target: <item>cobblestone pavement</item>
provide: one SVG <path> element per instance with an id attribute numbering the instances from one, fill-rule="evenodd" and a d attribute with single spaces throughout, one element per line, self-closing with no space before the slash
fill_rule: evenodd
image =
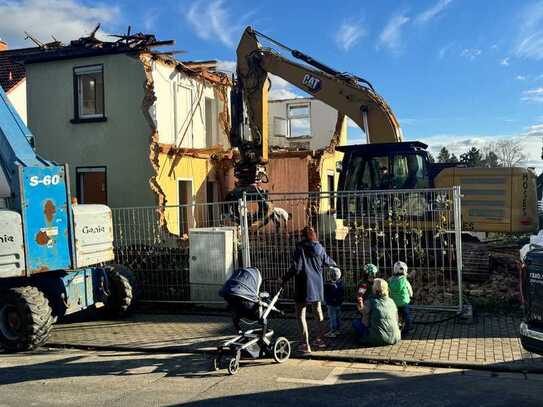
<path id="1" fill-rule="evenodd" d="M 488 314 L 478 316 L 472 324 L 456 319 L 438 322 L 444 318 L 444 314 L 420 313 L 415 317 L 418 323 L 411 334 L 397 345 L 374 348 L 364 348 L 359 346 L 347 318 L 338 338 L 330 339 L 326 350 L 313 352 L 314 357 L 321 358 L 400 363 L 414 363 L 501 369 L 523 371 L 543 371 L 543 358 L 523 350 L 518 339 L 519 319 L 515 317 Z M 171 351 L 201 351 L 212 350 L 224 339 L 232 335 L 233 331 L 230 317 L 225 315 L 183 314 L 137 314 L 129 319 L 118 321 L 92 321 L 55 325 L 49 344 L 57 346 L 95 347 L 138 350 Z M 296 322 L 291 319 L 281 319 L 270 322 L 277 334 L 296 340 Z"/>

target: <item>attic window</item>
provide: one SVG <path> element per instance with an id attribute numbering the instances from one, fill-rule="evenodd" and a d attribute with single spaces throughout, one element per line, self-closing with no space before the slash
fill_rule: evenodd
<path id="1" fill-rule="evenodd" d="M 91 121 L 101 121 L 105 120 L 104 103 L 104 92 L 103 65 L 93 65 L 95 66 L 76 67 L 74 70 L 74 88 L 75 104 L 74 108 L 75 116 L 74 122 Z"/>

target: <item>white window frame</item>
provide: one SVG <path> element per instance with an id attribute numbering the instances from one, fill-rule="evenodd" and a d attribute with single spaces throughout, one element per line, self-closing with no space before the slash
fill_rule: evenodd
<path id="1" fill-rule="evenodd" d="M 78 105 L 77 114 L 78 118 L 82 119 L 105 118 L 105 89 L 104 70 L 104 66 L 101 64 L 89 66 L 77 67 L 74 68 L 75 81 L 77 88 L 77 101 Z M 90 74 L 93 73 L 102 73 L 102 81 L 103 113 L 91 114 L 86 114 L 82 113 L 83 109 L 83 94 L 80 80 L 80 76 L 86 74 Z"/>
<path id="2" fill-rule="evenodd" d="M 295 103 L 287 103 L 286 107 L 287 127 L 287 138 L 297 139 L 300 138 L 308 138 L 304 136 L 293 136 L 292 133 L 291 119 L 307 119 L 309 122 L 309 137 L 311 134 L 311 102 L 297 102 Z M 307 115 L 290 115 L 290 107 L 306 107 L 308 111 Z"/>

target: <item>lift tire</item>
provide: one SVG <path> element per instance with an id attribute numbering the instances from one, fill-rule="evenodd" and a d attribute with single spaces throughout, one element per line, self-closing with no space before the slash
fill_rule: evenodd
<path id="1" fill-rule="evenodd" d="M 32 350 L 44 344 L 48 339 L 53 325 L 56 319 L 52 314 L 52 310 L 47 299 L 41 291 L 34 287 L 28 286 L 23 286 L 0 291 L 0 346 L 9 352 L 19 352 Z"/>
<path id="2" fill-rule="evenodd" d="M 121 265 L 112 265 L 107 270 L 109 281 L 109 295 L 105 303 L 105 311 L 108 317 L 124 317 L 130 314 L 136 301 L 135 294 L 136 281 L 134 273 L 126 267 Z"/>

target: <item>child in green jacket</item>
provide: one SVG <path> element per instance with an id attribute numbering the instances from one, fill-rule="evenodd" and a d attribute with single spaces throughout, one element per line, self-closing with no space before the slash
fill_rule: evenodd
<path id="1" fill-rule="evenodd" d="M 403 261 L 398 261 L 394 264 L 393 275 L 388 281 L 390 293 L 390 296 L 396 304 L 398 311 L 404 322 L 403 334 L 407 334 L 412 328 L 412 323 L 413 319 L 411 313 L 410 304 L 413 293 L 412 287 L 407 278 L 408 267 Z"/>

